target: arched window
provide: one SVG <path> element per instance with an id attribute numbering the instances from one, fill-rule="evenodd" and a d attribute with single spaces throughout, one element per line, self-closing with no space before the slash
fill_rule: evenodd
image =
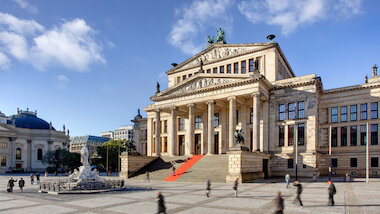
<path id="1" fill-rule="evenodd" d="M 37 160 L 42 160 L 43 154 L 43 153 L 42 149 L 38 149 L 37 152 Z"/>
<path id="2" fill-rule="evenodd" d="M 22 152 L 21 148 L 16 148 L 16 159 L 19 160 L 20 160 L 22 156 Z"/>

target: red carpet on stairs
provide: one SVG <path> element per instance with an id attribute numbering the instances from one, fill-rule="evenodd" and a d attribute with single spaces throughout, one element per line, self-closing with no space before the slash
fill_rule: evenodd
<path id="1" fill-rule="evenodd" d="M 202 155 L 195 155 L 192 157 L 180 166 L 175 172 L 175 176 L 174 177 L 172 173 L 163 181 L 175 181 L 184 174 L 188 170 L 197 162 L 204 156 Z"/>

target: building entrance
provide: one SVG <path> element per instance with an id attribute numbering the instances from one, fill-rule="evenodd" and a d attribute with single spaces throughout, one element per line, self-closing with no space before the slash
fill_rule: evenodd
<path id="1" fill-rule="evenodd" d="M 184 155 L 185 147 L 185 136 L 183 135 L 179 135 L 178 138 L 179 138 L 178 141 L 178 155 Z"/>
<path id="2" fill-rule="evenodd" d="M 195 134 L 195 145 L 194 150 L 195 148 L 194 153 L 196 155 L 200 155 L 201 151 L 201 134 Z"/>
<path id="3" fill-rule="evenodd" d="M 214 152 L 215 154 L 219 154 L 219 132 L 215 132 L 214 135 Z"/>

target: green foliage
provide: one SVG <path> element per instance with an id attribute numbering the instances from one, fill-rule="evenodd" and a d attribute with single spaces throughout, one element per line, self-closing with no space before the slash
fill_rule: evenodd
<path id="1" fill-rule="evenodd" d="M 108 148 L 108 162 L 109 168 L 113 171 L 117 171 L 118 167 L 118 151 L 120 146 L 120 154 L 128 149 L 127 148 L 125 144 L 128 142 L 125 140 L 111 140 L 107 142 L 106 142 L 101 146 L 97 147 L 97 150 L 96 154 L 102 158 L 93 158 L 91 163 L 97 166 L 98 170 L 103 171 L 105 171 L 107 167 L 106 168 L 107 156 L 107 146 Z"/>
<path id="2" fill-rule="evenodd" d="M 43 163 L 47 163 L 52 167 L 56 168 L 56 169 L 60 168 L 64 170 L 72 170 L 79 167 L 81 163 L 80 162 L 80 155 L 75 153 L 71 153 L 67 150 L 63 149 L 59 149 L 59 150 L 47 152 L 43 157 L 42 161 Z"/>

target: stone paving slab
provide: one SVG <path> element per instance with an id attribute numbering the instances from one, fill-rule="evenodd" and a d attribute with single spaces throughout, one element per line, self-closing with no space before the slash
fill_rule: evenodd
<path id="1" fill-rule="evenodd" d="M 88 199 L 72 201 L 73 202 L 68 202 L 65 204 L 80 206 L 91 208 L 94 207 L 99 207 L 108 206 L 116 204 L 125 203 L 133 201 L 128 199 L 116 197 L 98 197 L 96 198 Z"/>
<path id="2" fill-rule="evenodd" d="M 141 213 L 153 213 L 157 212 L 157 203 L 153 202 L 147 202 L 149 201 L 145 202 L 141 202 L 130 204 L 112 207 L 113 208 L 108 208 L 105 210 L 110 211 L 114 211 L 122 213 L 134 214 Z M 167 211 L 169 211 L 175 208 L 181 207 L 181 205 L 169 203 L 166 204 Z"/>
<path id="3" fill-rule="evenodd" d="M 40 205 L 42 206 L 27 207 L 19 209 L 9 210 L 1 212 L 0 213 L 13 214 L 27 213 L 34 214 L 52 214 L 52 213 L 56 214 L 60 214 L 72 212 L 76 211 L 76 209 L 68 208 L 59 206 L 49 205 Z"/>
<path id="4" fill-rule="evenodd" d="M 250 212 L 246 211 L 242 211 L 230 210 L 215 208 L 211 209 L 206 207 L 196 207 L 183 211 L 177 213 L 180 214 L 216 214 L 222 214 L 226 213 L 231 214 L 247 214 Z"/>
<path id="5" fill-rule="evenodd" d="M 272 200 L 273 199 L 267 200 L 259 199 L 243 198 L 239 197 L 237 198 L 224 198 L 208 203 L 208 205 L 219 206 L 217 207 L 234 208 L 251 209 L 255 209 L 263 206 L 266 204 L 270 203 Z"/>
<path id="6" fill-rule="evenodd" d="M 39 203 L 31 201 L 25 200 L 12 200 L 8 201 L 0 201 L 0 210 L 3 210 L 13 208 L 18 208 L 22 207 L 35 205 L 39 204 Z"/>

